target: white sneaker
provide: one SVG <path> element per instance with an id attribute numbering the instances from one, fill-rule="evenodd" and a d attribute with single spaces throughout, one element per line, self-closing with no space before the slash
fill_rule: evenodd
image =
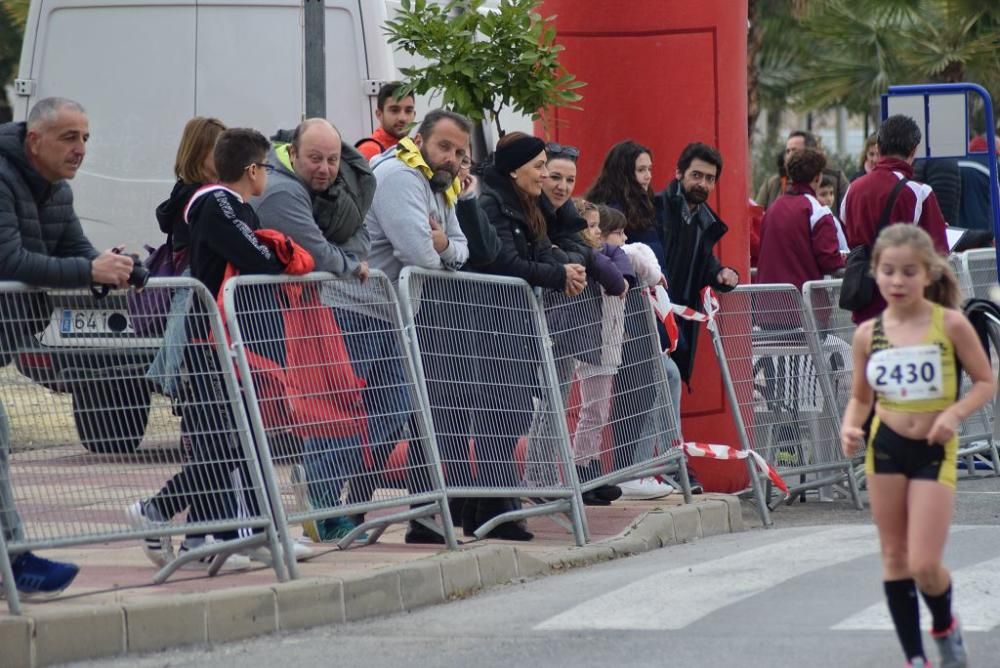
<path id="1" fill-rule="evenodd" d="M 219 572 L 246 570 L 252 566 L 249 556 L 237 553 L 232 553 L 226 559 Z M 208 571 L 214 560 L 221 555 L 212 554 L 187 562 L 180 566 L 178 570 L 185 570 Z M 194 541 L 184 540 L 178 552 L 178 556 L 182 556 L 190 551 L 207 543 L 215 543 L 214 539 L 208 538 L 203 541 Z"/>
<path id="2" fill-rule="evenodd" d="M 130 505 L 126 510 L 126 519 L 131 527 L 138 530 L 144 530 L 164 525 L 168 522 L 168 518 L 162 518 L 148 499 L 142 499 Z M 155 565 L 161 568 L 174 559 L 174 553 L 171 536 L 149 537 L 143 539 L 143 551 L 146 557 Z"/>
<path id="3" fill-rule="evenodd" d="M 667 483 L 660 481 L 653 477 L 647 477 L 636 480 L 633 480 L 617 484 L 622 489 L 622 496 L 627 499 L 646 500 L 656 499 L 666 497 L 675 491 L 673 486 Z"/>
<path id="4" fill-rule="evenodd" d="M 269 546 L 265 545 L 242 552 L 251 560 L 269 566 L 273 565 L 273 558 Z M 314 550 L 298 542 L 293 542 L 293 551 L 296 561 L 302 561 L 311 557 L 314 555 Z"/>

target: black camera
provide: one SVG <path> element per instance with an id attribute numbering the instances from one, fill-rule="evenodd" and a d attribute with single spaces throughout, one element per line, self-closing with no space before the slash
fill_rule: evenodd
<path id="1" fill-rule="evenodd" d="M 148 282 L 150 276 L 150 272 L 142 263 L 140 257 L 136 254 L 125 254 L 133 260 L 133 267 L 128 278 L 128 284 L 137 289 L 143 289 Z M 115 249 L 114 252 L 117 254 L 124 254 L 119 250 Z"/>

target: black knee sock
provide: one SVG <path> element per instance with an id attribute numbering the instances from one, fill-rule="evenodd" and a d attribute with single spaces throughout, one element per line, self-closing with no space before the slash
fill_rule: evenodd
<path id="1" fill-rule="evenodd" d="M 901 580 L 885 581 L 884 588 L 889 608 L 899 640 L 908 660 L 917 657 L 925 657 L 923 650 L 919 621 L 919 605 L 916 586 L 913 578 Z"/>
<path id="2" fill-rule="evenodd" d="M 952 595 L 952 584 L 950 583 L 945 592 L 936 596 L 929 595 L 925 592 L 921 591 L 923 598 L 931 612 L 933 620 L 932 629 L 933 633 L 942 633 L 946 631 L 951 627 L 952 621 L 951 601 Z"/>

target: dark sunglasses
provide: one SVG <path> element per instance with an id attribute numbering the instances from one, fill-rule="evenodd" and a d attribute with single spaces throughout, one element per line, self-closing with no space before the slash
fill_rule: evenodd
<path id="1" fill-rule="evenodd" d="M 567 145 L 563 145 L 553 142 L 546 143 L 546 151 L 549 159 L 554 159 L 558 157 L 563 157 L 575 162 L 578 159 L 580 152 L 577 147 Z"/>

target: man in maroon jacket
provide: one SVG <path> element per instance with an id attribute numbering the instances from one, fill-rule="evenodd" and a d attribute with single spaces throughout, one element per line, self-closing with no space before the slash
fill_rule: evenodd
<path id="1" fill-rule="evenodd" d="M 912 165 L 922 134 L 913 118 L 895 114 L 884 121 L 878 130 L 879 161 L 871 172 L 853 182 L 845 195 L 841 208 L 841 219 L 844 223 L 848 242 L 851 248 L 861 245 L 873 246 L 882 214 L 891 193 L 900 179 L 912 179 L 913 173 Z M 948 252 L 945 229 L 946 225 L 935 195 L 929 185 L 910 181 L 899 191 L 891 210 L 888 224 L 906 222 L 919 225 L 930 235 L 938 251 L 945 256 Z M 853 321 L 859 323 L 877 315 L 886 307 L 885 302 L 878 293 L 866 308 L 854 312 Z"/>

